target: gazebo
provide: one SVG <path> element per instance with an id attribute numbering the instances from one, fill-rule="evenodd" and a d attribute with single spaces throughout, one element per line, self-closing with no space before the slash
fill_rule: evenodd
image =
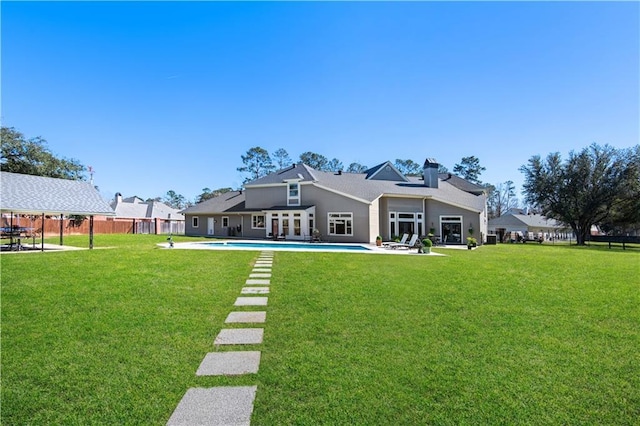
<path id="1" fill-rule="evenodd" d="M 114 216 L 115 213 L 107 201 L 103 199 L 91 183 L 84 181 L 62 179 L 5 172 L 0 172 L 0 213 L 5 214 L 10 214 L 12 218 L 15 214 L 38 215 L 43 215 L 42 244 L 42 250 L 44 250 L 44 216 L 67 215 L 80 215 L 89 217 L 90 230 L 89 235 L 89 248 L 93 249 L 93 216 Z M 62 243 L 62 228 L 61 230 L 61 245 Z"/>

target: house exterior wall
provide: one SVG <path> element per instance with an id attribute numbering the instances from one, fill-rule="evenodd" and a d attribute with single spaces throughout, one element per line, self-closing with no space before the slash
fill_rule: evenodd
<path id="1" fill-rule="evenodd" d="M 312 204 L 316 206 L 315 225 L 322 235 L 323 240 L 334 242 L 365 242 L 374 241 L 377 234 L 371 235 L 369 212 L 370 205 L 354 199 L 313 186 L 301 186 L 301 202 L 304 204 Z M 352 213 L 353 221 L 353 235 L 349 236 L 329 235 L 329 213 Z"/>
<path id="2" fill-rule="evenodd" d="M 247 209 L 255 209 L 260 210 L 274 206 L 282 206 L 287 205 L 287 184 L 285 183 L 280 184 L 282 185 L 253 188 L 246 188 L 246 198 L 245 205 Z M 304 185 L 301 185 L 301 196 L 304 197 Z M 304 203 L 303 198 L 301 198 L 301 203 Z"/>
<path id="3" fill-rule="evenodd" d="M 205 213 L 201 214 L 187 214 L 185 222 L 185 235 L 192 236 L 229 237 L 260 238 L 264 238 L 265 234 L 265 230 L 257 230 L 251 229 L 251 214 L 245 213 L 226 213 L 220 214 Z M 214 233 L 209 235 L 209 218 L 214 218 Z M 193 227 L 193 217 L 198 217 L 198 227 Z M 223 217 L 228 217 L 228 226 L 223 228 Z"/>
<path id="4" fill-rule="evenodd" d="M 422 216 L 424 212 L 423 203 L 423 198 L 408 198 L 384 197 L 380 199 L 379 206 L 379 233 L 382 237 L 384 241 L 389 241 L 394 237 L 402 233 L 397 227 L 394 232 L 390 230 L 390 212 L 394 212 L 396 214 L 405 213 L 421 214 Z M 419 226 L 416 222 L 413 229 L 418 232 Z M 421 234 L 426 234 L 423 224 Z"/>
<path id="5" fill-rule="evenodd" d="M 378 199 L 372 203 L 369 207 L 369 243 L 374 244 L 377 236 L 381 235 L 380 220 L 380 200 Z"/>
<path id="6" fill-rule="evenodd" d="M 460 244 L 466 244 L 466 238 L 472 236 L 481 242 L 486 235 L 486 225 L 482 219 L 483 214 L 470 211 L 459 207 L 453 206 L 434 200 L 427 200 L 426 205 L 426 227 L 427 231 L 433 227 L 436 231 L 435 235 L 442 237 L 442 217 L 461 217 L 461 232 Z M 474 231 L 473 235 L 469 235 L 469 227 L 472 226 Z"/>

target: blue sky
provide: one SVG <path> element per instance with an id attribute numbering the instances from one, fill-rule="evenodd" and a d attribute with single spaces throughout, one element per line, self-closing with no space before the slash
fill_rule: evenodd
<path id="1" fill-rule="evenodd" d="M 475 155 L 486 169 L 480 180 L 495 184 L 512 179 L 520 187 L 524 178 L 518 170 L 532 155 L 579 150 L 595 142 L 625 149 L 640 141 L 640 4 L 636 2 L 273 2 L 1 2 L 2 126 L 14 127 L 28 137 L 43 136 L 54 154 L 75 159 L 95 169 L 94 181 L 107 198 L 120 191 L 124 196 L 157 197 L 172 189 L 192 201 L 205 188 L 240 187 L 245 177 L 235 170 L 242 165 L 241 155 L 257 145 L 272 152 L 283 147 L 295 161 L 305 151 L 369 166 L 400 158 L 421 162 L 431 156 L 450 169 L 464 157 Z"/>

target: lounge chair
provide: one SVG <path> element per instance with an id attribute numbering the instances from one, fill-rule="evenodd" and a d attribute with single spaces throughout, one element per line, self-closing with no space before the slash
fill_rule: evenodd
<path id="1" fill-rule="evenodd" d="M 418 234 L 413 234 L 409 242 L 405 244 L 397 244 L 391 247 L 391 248 L 396 249 L 398 248 L 409 249 L 414 247 L 418 239 Z"/>
<path id="2" fill-rule="evenodd" d="M 398 242 L 393 241 L 391 242 L 384 242 L 382 243 L 383 247 L 388 248 L 393 248 L 393 246 L 398 245 L 404 245 L 409 237 L 410 236 L 406 233 L 404 233 L 400 241 Z"/>

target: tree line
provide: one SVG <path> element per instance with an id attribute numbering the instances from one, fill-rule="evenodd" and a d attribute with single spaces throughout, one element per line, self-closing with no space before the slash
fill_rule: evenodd
<path id="1" fill-rule="evenodd" d="M 294 163 L 285 149 L 280 148 L 270 155 L 268 151 L 261 147 L 253 147 L 247 151 L 245 155 L 241 155 L 243 166 L 238 167 L 237 171 L 246 174 L 244 183 L 263 177 L 274 171 L 290 166 Z M 353 161 L 345 168 L 343 162 L 336 158 L 330 160 L 325 155 L 308 151 L 300 154 L 298 162 L 306 165 L 316 170 L 330 172 L 363 173 L 370 167 Z M 479 177 L 486 168 L 482 167 L 478 158 L 474 156 L 462 157 L 462 161 L 454 166 L 453 172 L 458 175 L 473 183 L 481 184 Z M 423 171 L 422 163 L 407 159 L 396 159 L 394 165 L 401 173 L 407 176 L 421 176 Z M 439 165 L 439 173 L 447 173 L 448 169 L 444 165 Z"/>
<path id="2" fill-rule="evenodd" d="M 578 244 L 586 244 L 592 225 L 597 225 L 609 233 L 619 234 L 640 228 L 640 145 L 625 149 L 617 149 L 607 145 L 602 146 L 595 143 L 577 152 L 572 151 L 566 160 L 562 159 L 559 153 L 551 153 L 545 158 L 535 154 L 519 169 L 525 176 L 524 191 L 524 202 L 548 218 L 555 219 L 571 227 L 576 236 Z M 48 149 L 46 140 L 41 137 L 27 138 L 16 129 L 2 126 L 1 131 L 1 148 L 0 167 L 2 171 L 85 181 L 87 168 L 77 160 L 57 157 Z M 487 203 L 489 217 L 497 217 L 520 205 L 512 180 L 494 184 L 484 183 L 479 179 L 485 169 L 476 156 L 467 156 L 454 166 L 453 173 L 484 188 L 488 198 Z M 271 155 L 262 147 L 253 147 L 241 156 L 242 165 L 236 169 L 246 175 L 245 183 L 264 176 L 276 170 L 291 166 L 293 162 L 285 149 L 280 148 Z M 298 161 L 317 170 L 352 173 L 362 173 L 369 168 L 357 162 L 351 163 L 345 168 L 343 163 L 336 158 L 330 159 L 318 153 L 308 151 L 300 154 Z M 146 200 L 162 201 L 175 208 L 181 209 L 193 204 L 180 194 L 170 189 L 164 196 Z M 421 176 L 422 164 L 409 159 L 396 159 L 394 165 L 400 172 L 408 176 Z M 198 203 L 234 190 L 227 187 L 215 189 L 204 188 L 193 202 Z M 439 173 L 449 173 L 446 167 L 440 166 Z"/>

